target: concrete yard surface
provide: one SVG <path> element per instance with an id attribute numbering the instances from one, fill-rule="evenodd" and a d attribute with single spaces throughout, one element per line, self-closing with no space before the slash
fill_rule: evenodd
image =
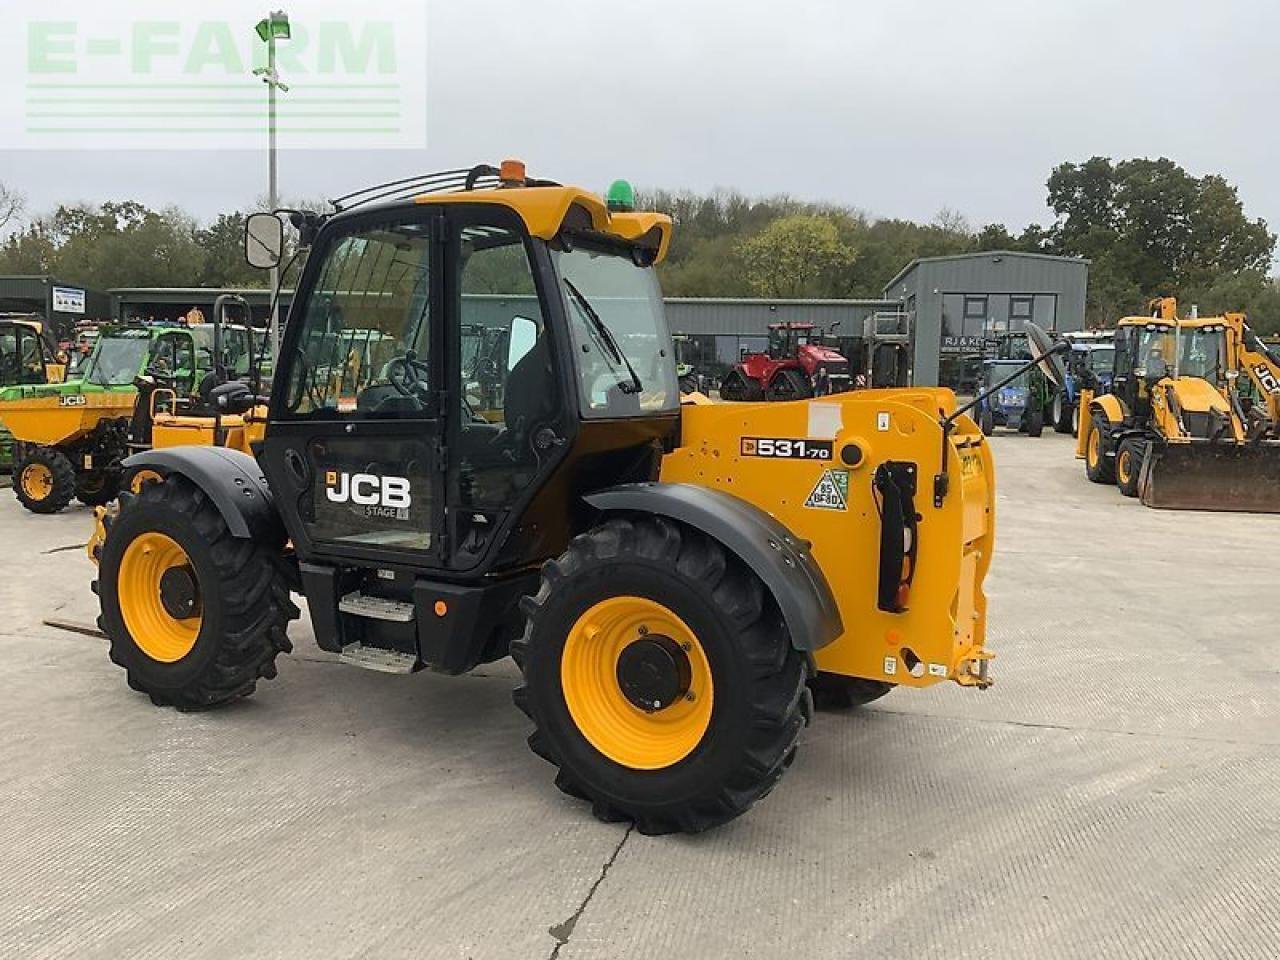
<path id="1" fill-rule="evenodd" d="M 384 676 L 336 664 L 315 646 L 305 619 L 292 627 L 295 651 L 250 699 L 208 714 L 179 714 L 130 691 L 99 640 L 42 626 L 47 616 L 91 623 L 98 611 L 84 549 L 90 512 L 77 506 L 54 518 L 31 515 L 0 493 L 0 807 L 0 958 L 54 958 L 618 958 L 1259 958 L 1280 958 L 1280 637 L 1274 560 L 1280 516 L 1157 512 L 1086 481 L 1067 437 L 993 437 L 999 474 L 997 558 L 988 585 L 996 686 L 983 694 L 948 684 L 922 692 L 899 690 L 861 711 L 819 714 L 781 786 L 740 820 L 702 836 L 653 838 L 593 820 L 586 806 L 557 792 L 548 766 L 525 748 L 528 723 L 509 700 L 517 673 L 509 660 L 462 678 Z"/>

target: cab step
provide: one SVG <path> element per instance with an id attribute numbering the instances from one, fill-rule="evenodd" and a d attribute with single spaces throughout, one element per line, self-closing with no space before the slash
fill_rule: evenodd
<path id="1" fill-rule="evenodd" d="M 372 619 L 402 623 L 414 622 L 415 610 L 412 604 L 363 594 L 357 591 L 344 595 L 339 602 L 339 608 L 341 612 Z"/>
<path id="2" fill-rule="evenodd" d="M 344 647 L 338 657 L 340 662 L 378 672 L 393 674 L 407 674 L 415 672 L 418 665 L 417 656 L 383 648 L 367 646 L 360 643 L 353 643 Z"/>

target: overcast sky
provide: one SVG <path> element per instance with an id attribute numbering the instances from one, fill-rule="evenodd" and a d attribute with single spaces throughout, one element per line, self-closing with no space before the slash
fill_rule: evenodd
<path id="1" fill-rule="evenodd" d="M 1129 0 L 878 0 L 732 0 L 535 0 L 434 0 L 428 6 L 426 56 L 428 145 L 426 151 L 287 151 L 281 158 L 282 191 L 288 196 L 325 196 L 417 172 L 520 155 L 533 173 L 600 189 L 617 176 L 643 187 L 734 188 L 752 194 L 784 193 L 856 205 L 874 215 L 930 220 L 943 206 L 957 210 L 976 226 L 997 220 L 1016 228 L 1046 219 L 1044 180 L 1055 163 L 1091 157 L 1169 156 L 1196 174 L 1219 171 L 1239 187 L 1247 212 L 1280 226 L 1279 126 L 1274 119 L 1280 68 L 1280 4 L 1272 0 Z M 63 202 L 131 198 L 156 206 L 177 203 L 202 217 L 250 203 L 265 192 L 265 155 L 259 151 L 0 151 L 0 180 L 26 194 L 37 213 Z M 306 17 L 307 0 L 279 0 L 297 20 Z"/>

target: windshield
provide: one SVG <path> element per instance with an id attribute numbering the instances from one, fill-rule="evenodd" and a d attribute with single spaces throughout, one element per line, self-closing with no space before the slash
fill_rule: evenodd
<path id="1" fill-rule="evenodd" d="M 1199 377 L 1219 385 L 1224 378 L 1224 367 L 1223 360 L 1225 349 L 1223 328 L 1218 326 L 1208 327 L 1184 328 L 1181 333 L 1181 350 L 1178 373 L 1182 376 Z"/>
<path id="2" fill-rule="evenodd" d="M 1024 364 L 1020 362 L 1008 362 L 1006 363 L 990 363 L 987 367 L 987 389 L 1003 380 Z M 1024 371 L 1022 374 L 1001 388 L 1001 391 L 1025 391 L 1028 387 L 1029 371 Z"/>
<path id="3" fill-rule="evenodd" d="M 139 374 L 150 347 L 151 339 L 146 331 L 128 331 L 100 339 L 85 369 L 85 382 L 100 386 L 122 386 L 131 385 Z"/>
<path id="4" fill-rule="evenodd" d="M 232 377 L 242 377 L 249 374 L 253 355 L 253 348 L 249 329 L 239 326 L 224 326 L 222 333 L 223 343 L 223 352 L 222 365 Z M 212 325 L 197 325 L 190 328 L 198 351 L 198 366 L 201 371 L 208 371 L 213 369 L 214 330 Z"/>
<path id="5" fill-rule="evenodd" d="M 589 418 L 604 418 L 678 410 L 679 396 L 674 351 L 666 323 L 660 290 L 652 267 L 640 267 L 622 250 L 579 246 L 570 251 L 558 251 L 554 255 L 565 297 L 575 350 L 582 415 Z"/>
<path id="6" fill-rule="evenodd" d="M 1096 374 L 1109 374 L 1113 371 L 1115 352 L 1114 346 L 1113 347 L 1099 348 L 1089 351 L 1088 360 L 1089 369 Z"/>
<path id="7" fill-rule="evenodd" d="M 1157 379 L 1172 375 L 1175 338 L 1174 328 L 1170 326 L 1150 326 L 1139 331 L 1136 357 L 1135 372 L 1140 376 Z"/>

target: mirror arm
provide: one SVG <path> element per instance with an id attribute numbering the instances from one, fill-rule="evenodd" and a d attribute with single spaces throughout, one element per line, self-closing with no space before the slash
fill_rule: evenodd
<path id="1" fill-rule="evenodd" d="M 973 399 L 959 407 L 950 415 L 938 421 L 942 432 L 940 470 L 934 477 L 934 508 L 941 508 L 949 490 L 949 440 L 958 417 L 970 411 L 985 399 L 1033 368 L 1038 366 L 1047 358 L 1055 354 L 1069 352 L 1072 345 L 1064 341 L 1055 345 L 1044 354 L 1025 363 L 1009 376 L 976 395 Z"/>

